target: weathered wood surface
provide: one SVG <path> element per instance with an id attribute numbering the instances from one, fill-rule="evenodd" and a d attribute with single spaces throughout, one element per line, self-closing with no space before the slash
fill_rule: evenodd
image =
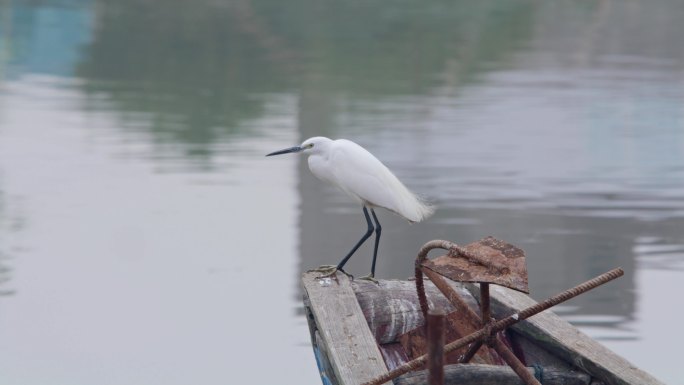
<path id="1" fill-rule="evenodd" d="M 414 281 L 380 280 L 378 284 L 362 280 L 352 281 L 352 286 L 364 315 L 373 334 L 380 344 L 384 344 L 399 341 L 399 336 L 415 328 L 424 324 L 424 318 L 421 311 Z M 448 313 L 454 311 L 454 307 L 450 303 L 431 282 L 425 280 L 425 288 L 429 303 L 430 309 L 441 309 Z M 462 284 L 450 281 L 451 287 L 462 296 L 471 307 L 477 309 L 478 305 L 475 299 Z"/>
<path id="2" fill-rule="evenodd" d="M 510 367 L 504 366 L 472 364 L 456 364 L 445 366 L 445 384 L 470 385 L 525 385 Z M 544 385 L 589 385 L 591 380 L 590 376 L 585 373 L 564 370 L 560 370 L 553 368 L 544 368 L 542 375 L 542 380 Z M 405 374 L 394 381 L 394 385 L 423 385 L 427 384 L 427 372 L 424 370 Z M 527 368 L 533 375 L 534 373 L 534 368 Z"/>
<path id="3" fill-rule="evenodd" d="M 515 331 L 586 372 L 609 385 L 663 385 L 663 383 L 633 365 L 626 360 L 584 334 L 551 311 L 545 311 L 512 326 Z M 490 289 L 493 313 L 495 317 L 499 319 L 517 312 L 536 303 L 528 296 L 502 287 L 493 285 Z M 478 286 L 474 284 L 465 284 L 476 298 L 479 292 Z"/>
<path id="4" fill-rule="evenodd" d="M 335 379 L 339 385 L 359 385 L 387 372 L 381 353 L 364 317 L 351 285 L 349 278 L 345 274 L 338 273 L 333 278 L 323 279 L 317 278 L 319 273 L 305 273 L 301 279 L 305 290 L 305 302 L 308 301 L 317 333 L 315 344 L 318 349 L 324 351 L 334 371 Z"/>
<path id="5" fill-rule="evenodd" d="M 384 359 L 385 363 L 389 370 L 392 370 L 410 360 L 401 344 L 397 342 L 393 343 L 390 343 L 379 345 L 380 350 Z"/>
<path id="6" fill-rule="evenodd" d="M 319 371 L 322 383 L 325 385 L 334 385 L 339 384 L 326 349 L 316 325 L 314 316 L 311 310 L 310 302 L 306 294 L 304 296 L 304 308 L 308 323 L 314 354 Z"/>

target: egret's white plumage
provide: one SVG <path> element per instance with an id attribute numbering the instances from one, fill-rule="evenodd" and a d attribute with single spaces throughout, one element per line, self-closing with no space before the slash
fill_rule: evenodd
<path id="1" fill-rule="evenodd" d="M 427 218 L 434 212 L 434 208 L 424 202 L 413 193 L 381 162 L 363 147 L 351 141 L 344 139 L 333 140 L 323 137 L 314 137 L 302 142 L 303 153 L 309 154 L 308 163 L 310 170 L 317 178 L 335 185 L 360 204 L 370 207 L 381 207 L 400 215 L 411 222 L 419 222 Z"/>
<path id="2" fill-rule="evenodd" d="M 268 156 L 297 152 L 308 154 L 308 164 L 311 171 L 317 178 L 335 185 L 363 206 L 363 211 L 368 227 L 365 234 L 337 266 L 330 266 L 317 270 L 331 274 L 342 269 L 354 252 L 375 232 L 375 244 L 370 279 L 374 277 L 378 246 L 382 228 L 373 209 L 375 207 L 382 207 L 399 215 L 412 222 L 419 222 L 430 216 L 435 208 L 427 204 L 406 188 L 392 172 L 374 156 L 360 145 L 345 139 L 332 140 L 325 137 L 313 137 L 306 140 L 300 145 L 268 154 Z M 375 225 L 375 227 L 367 210 L 370 209 Z"/>

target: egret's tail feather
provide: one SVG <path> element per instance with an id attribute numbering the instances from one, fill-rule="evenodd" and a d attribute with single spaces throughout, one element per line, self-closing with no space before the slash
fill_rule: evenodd
<path id="1" fill-rule="evenodd" d="M 415 211 L 414 218 L 411 218 L 411 222 L 420 222 L 428 218 L 434 214 L 436 207 L 432 204 L 428 202 L 420 197 L 416 196 L 416 204 L 414 205 Z"/>

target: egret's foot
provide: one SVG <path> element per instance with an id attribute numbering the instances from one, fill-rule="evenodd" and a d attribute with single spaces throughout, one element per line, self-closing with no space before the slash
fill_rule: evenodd
<path id="1" fill-rule="evenodd" d="M 361 277 L 360 277 L 357 279 L 363 280 L 367 280 L 379 285 L 379 281 L 374 278 L 374 275 L 369 274 L 369 275 Z"/>
<path id="2" fill-rule="evenodd" d="M 343 273 L 349 277 L 351 279 L 353 279 L 353 276 L 347 273 L 342 269 L 339 268 L 335 265 L 323 265 L 315 269 L 310 270 L 307 272 L 317 272 L 322 273 L 321 275 L 316 278 L 324 278 L 333 276 L 338 271 Z"/>

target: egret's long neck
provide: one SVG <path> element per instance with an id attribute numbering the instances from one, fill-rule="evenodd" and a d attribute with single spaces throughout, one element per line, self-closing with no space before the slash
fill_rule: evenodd
<path id="1" fill-rule="evenodd" d="M 326 177 L 329 174 L 325 171 L 328 170 L 328 159 L 319 153 L 314 153 L 308 156 L 308 165 L 311 173 L 319 179 L 326 182 L 332 183 L 333 181 Z"/>

